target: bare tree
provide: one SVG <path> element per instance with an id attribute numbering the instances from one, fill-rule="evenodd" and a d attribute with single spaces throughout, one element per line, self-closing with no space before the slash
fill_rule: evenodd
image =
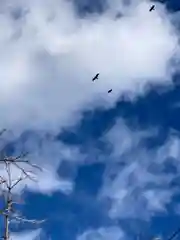
<path id="1" fill-rule="evenodd" d="M 2 214 L 4 224 L 3 227 L 3 236 L 0 238 L 6 240 L 10 240 L 10 234 L 9 225 L 11 221 L 30 222 L 28 223 L 38 224 L 43 222 L 44 220 L 43 221 L 31 220 L 24 218 L 16 209 L 16 205 L 21 203 L 15 200 L 15 195 L 16 197 L 15 191 L 17 186 L 23 181 L 29 180 L 34 181 L 36 181 L 34 170 L 43 171 L 40 167 L 36 165 L 31 163 L 26 157 L 27 157 L 27 153 L 25 154 L 20 154 L 19 156 L 13 157 L 14 156 L 9 157 L 4 154 L 4 150 L 1 151 L 1 156 L 2 156 L 0 160 L 1 167 L 0 176 L 0 182 L 1 192 L 0 192 L 3 203 L 3 207 L 0 211 L 1 216 Z M 17 170 L 18 172 L 18 177 L 15 179 L 13 179 L 13 171 L 14 171 Z M 0 136 L 4 133 L 5 130 L 4 130 L 0 132 Z M 27 169 L 29 168 L 30 170 Z"/>

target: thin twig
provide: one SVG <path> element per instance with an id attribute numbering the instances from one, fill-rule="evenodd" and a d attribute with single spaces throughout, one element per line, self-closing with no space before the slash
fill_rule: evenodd
<path id="1" fill-rule="evenodd" d="M 33 172 L 31 171 L 27 171 L 21 166 L 18 164 L 23 164 L 28 165 L 32 168 L 35 168 L 41 171 L 43 170 L 35 164 L 31 164 L 28 160 L 24 160 L 21 158 L 27 154 L 22 154 L 16 157 L 6 157 L 0 160 L 0 163 L 5 165 L 5 170 L 7 174 L 7 179 L 3 178 L 5 177 L 0 176 L 0 185 L 5 184 L 5 185 L 2 191 L 5 205 L 5 208 L 0 210 L 0 214 L 4 217 L 4 234 L 3 239 L 5 240 L 9 240 L 9 224 L 10 220 L 16 219 L 17 220 L 25 223 L 26 222 L 35 224 L 39 224 L 45 221 L 45 220 L 40 221 L 34 220 L 30 220 L 20 216 L 16 216 L 16 212 L 13 206 L 17 202 L 13 201 L 13 196 L 12 191 L 21 181 L 26 179 L 27 178 L 33 181 L 37 181 L 31 176 Z M 21 176 L 17 179 L 12 181 L 11 166 L 14 166 L 20 170 L 21 174 Z"/>

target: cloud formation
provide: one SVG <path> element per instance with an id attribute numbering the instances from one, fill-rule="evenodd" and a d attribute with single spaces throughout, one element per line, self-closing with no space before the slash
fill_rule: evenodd
<path id="1" fill-rule="evenodd" d="M 116 101 L 120 93 L 125 90 L 133 91 L 142 90 L 147 81 L 164 83 L 171 80 L 171 74 L 173 70 L 172 59 L 177 56 L 178 48 L 178 32 L 170 21 L 170 15 L 159 3 L 155 12 L 149 13 L 150 2 L 146 1 L 132 1 L 126 10 L 121 0 L 117 8 L 123 11 L 123 17 L 114 20 L 114 8 L 115 0 L 110 4 L 108 9 L 101 15 L 95 15 L 85 19 L 80 19 L 77 15 L 71 2 L 53 0 L 23 1 L 19 0 L 9 1 L 1 3 L 0 62 L 0 75 L 1 79 L 0 86 L 0 105 L 1 117 L 0 126 L 12 129 L 16 127 L 21 131 L 28 128 L 56 130 L 63 126 L 75 123 L 80 117 L 79 113 L 82 109 L 99 104 L 99 102 L 105 106 Z M 96 72 L 100 72 L 100 79 L 92 85 L 91 78 Z M 109 88 L 114 88 L 111 96 L 106 94 Z M 100 99 L 94 103 L 94 99 Z"/>
<path id="2" fill-rule="evenodd" d="M 27 141 L 16 146 L 17 153 L 20 149 L 31 150 L 30 158 L 41 166 L 46 168 L 50 172 L 38 173 L 39 184 L 26 182 L 19 186 L 18 193 L 27 184 L 29 189 L 49 194 L 58 189 L 68 193 L 73 190 L 73 181 L 61 179 L 57 174 L 57 170 L 64 156 L 70 161 L 82 161 L 82 157 L 77 149 L 70 149 L 52 138 L 48 139 L 45 132 L 52 132 L 53 137 L 64 127 L 74 124 L 80 119 L 82 110 L 100 105 L 104 107 L 108 107 L 115 102 L 123 91 L 135 92 L 142 92 L 147 82 L 171 83 L 172 74 L 176 69 L 174 63 L 179 61 L 179 32 L 174 26 L 176 19 L 161 4 L 157 4 L 156 11 L 149 13 L 150 1 L 130 1 L 130 5 L 124 5 L 123 1 L 109 1 L 109 6 L 102 15 L 91 15 L 85 19 L 80 19 L 70 1 L 60 0 L 7 0 L 0 3 L 0 104 L 1 117 L 0 122 L 0 128 L 8 128 L 14 131 L 13 141 L 25 130 L 35 130 L 42 139 L 37 141 L 30 135 Z M 143 138 L 145 133 L 138 132 L 134 134 L 126 128 L 123 134 L 125 141 L 119 151 L 117 146 L 113 153 L 114 165 L 111 170 L 117 169 L 112 177 L 109 171 L 105 177 L 100 198 L 110 198 L 112 204 L 108 214 L 113 218 L 136 217 L 143 205 L 148 211 L 142 211 L 140 217 L 147 218 L 156 211 L 165 210 L 165 205 L 170 202 L 175 190 L 170 191 L 166 186 L 174 179 L 171 174 L 158 174 L 149 170 L 154 164 L 160 172 L 165 165 L 165 158 L 170 155 L 169 150 L 169 143 L 157 152 L 147 152 L 142 148 L 135 149 L 138 139 Z M 99 239 L 119 239 L 123 236 L 120 229 L 101 229 L 85 232 L 78 240 L 93 239 L 98 235 Z M 23 239 L 33 239 L 39 235 L 38 231 L 31 234 L 23 235 Z M 115 165 L 122 161 L 122 154 L 127 164 L 121 170 Z M 92 83 L 91 78 L 99 71 L 101 76 L 97 82 Z M 119 129 L 119 125 L 111 137 L 115 137 L 113 144 L 118 142 L 118 136 L 115 132 Z M 171 154 L 178 154 L 176 147 L 172 147 Z M 122 18 L 114 18 L 118 11 L 121 12 Z M 13 172 L 15 179 L 19 174 L 16 168 Z M 109 88 L 113 89 L 112 95 L 106 95 Z M 13 239 L 20 239 L 15 234 Z"/>
<path id="3" fill-rule="evenodd" d="M 51 139 L 46 142 L 46 132 L 52 132 L 53 136 L 64 127 L 74 124 L 81 118 L 80 112 L 84 109 L 92 108 L 98 105 L 106 107 L 114 103 L 123 91 L 140 92 L 148 81 L 166 83 L 171 81 L 171 76 L 174 70 L 174 61 L 179 59 L 179 33 L 171 21 L 172 17 L 161 4 L 157 4 L 156 11 L 149 13 L 150 1 L 131 1 L 127 8 L 120 0 L 120 3 L 113 1 L 102 15 L 92 15 L 83 19 L 79 18 L 72 3 L 64 0 L 29 0 L 25 2 L 21 0 L 8 0 L 1 3 L 0 28 L 0 110 L 1 114 L 0 127 L 6 127 L 13 130 L 15 139 L 24 131 L 29 129 L 37 131 L 40 136 L 42 130 L 45 139 L 35 147 L 34 138 L 29 135 L 29 143 L 24 144 L 24 150 L 31 149 L 31 158 L 43 167 L 47 167 L 51 173 L 38 175 L 39 179 L 39 191 L 46 192 L 60 188 L 68 192 L 73 188 L 72 182 L 59 179 L 56 173 L 62 158 L 61 151 L 68 152 L 67 147 Z M 70 149 L 70 156 L 82 160 L 77 151 Z M 97 82 L 92 83 L 91 78 L 99 71 L 101 76 Z M 115 19 L 116 9 L 122 12 L 122 18 Z M 113 87 L 113 93 L 109 96 L 106 91 Z M 138 164 L 132 168 L 139 169 Z M 29 185 L 33 190 L 35 185 Z M 18 150 L 22 148 L 17 145 Z"/>
<path id="4" fill-rule="evenodd" d="M 14 240 L 23 240 L 21 239 L 26 240 L 34 240 L 38 239 L 38 235 L 39 237 L 41 233 L 41 229 L 36 229 L 38 230 L 30 231 L 26 231 L 19 233 L 11 233 L 11 238 Z"/>
<path id="5" fill-rule="evenodd" d="M 106 136 L 108 141 L 112 148 L 112 151 L 110 156 L 111 161 L 107 167 L 107 170 L 104 176 L 104 183 L 100 195 L 100 199 L 109 199 L 111 203 L 109 210 L 109 216 L 113 219 L 117 219 L 137 218 L 148 220 L 155 214 L 159 212 L 167 213 L 167 205 L 171 203 L 173 196 L 179 193 L 178 189 L 175 184 L 177 181 L 179 174 L 180 167 L 179 160 L 179 149 L 180 141 L 178 136 L 174 133 L 170 134 L 169 138 L 165 144 L 161 146 L 149 149 L 145 143 L 146 139 L 154 136 L 154 132 L 149 130 L 145 131 L 131 130 L 127 128 L 123 121 L 118 121 L 112 129 Z"/>
<path id="6" fill-rule="evenodd" d="M 43 132 L 37 132 L 34 134 L 30 134 L 30 136 L 24 137 L 19 138 L 17 142 L 14 143 L 14 155 L 19 156 L 23 152 L 28 152 L 29 154 L 24 159 L 37 166 L 41 168 L 35 168 L 28 164 L 24 163 L 19 163 L 20 169 L 13 165 L 11 167 L 11 177 L 15 183 L 20 176 L 25 177 L 21 170 L 22 168 L 27 171 L 29 175 L 36 180 L 35 182 L 27 178 L 20 182 L 14 187 L 13 192 L 15 193 L 22 192 L 25 186 L 32 191 L 37 191 L 46 194 L 51 194 L 55 191 L 59 190 L 65 193 L 69 194 L 73 189 L 73 184 L 72 179 L 63 179 L 58 175 L 57 171 L 62 161 L 63 160 L 80 163 L 83 159 L 83 155 L 82 155 L 77 147 L 70 147 L 63 144 L 55 139 L 53 135 L 48 135 Z M 0 176 L 4 178 L 4 179 L 8 179 L 8 174 L 4 165 L 2 163 L 0 166 Z M 4 144 L 10 138 L 11 134 L 8 137 L 8 133 L 5 132 L 2 138 L 2 147 Z M 7 185 L 1 185 L 5 187 Z"/>
<path id="7" fill-rule="evenodd" d="M 123 239 L 124 235 L 123 231 L 118 227 L 114 226 L 114 227 L 101 228 L 93 230 L 94 229 L 88 230 L 81 235 L 77 237 L 77 240 L 109 240 L 113 239 L 114 240 L 118 240 Z"/>

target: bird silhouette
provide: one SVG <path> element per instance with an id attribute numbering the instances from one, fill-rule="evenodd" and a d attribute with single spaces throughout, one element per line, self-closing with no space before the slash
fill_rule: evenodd
<path id="1" fill-rule="evenodd" d="M 108 90 L 108 93 L 111 93 L 112 91 L 112 89 Z"/>
<path id="2" fill-rule="evenodd" d="M 98 79 L 99 73 L 98 73 L 93 77 L 92 81 L 96 81 L 94 80 Z"/>
<path id="3" fill-rule="evenodd" d="M 155 10 L 155 5 L 152 5 L 150 9 L 149 8 L 150 13 L 152 10 Z"/>

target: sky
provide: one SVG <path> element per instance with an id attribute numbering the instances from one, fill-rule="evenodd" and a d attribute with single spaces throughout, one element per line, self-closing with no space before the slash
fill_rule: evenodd
<path id="1" fill-rule="evenodd" d="M 140 0 L 3 0 L 0 3 L 0 124 L 0 129 L 7 128 L 0 140 L 0 147 L 5 150 L 7 155 L 17 156 L 22 152 L 28 152 L 28 159 L 44 171 L 25 165 L 21 165 L 28 171 L 32 171 L 37 180 L 36 182 L 27 179 L 19 183 L 14 189 L 13 196 L 23 203 L 16 208 L 26 219 L 47 220 L 41 224 L 21 223 L 12 222 L 10 226 L 11 240 L 107 240 L 152 239 L 156 237 L 166 239 L 179 228 L 180 212 L 180 192 L 179 188 L 180 158 L 180 52 L 180 2 L 176 0 L 164 0 L 158 1 Z M 13 180 L 17 179 L 21 172 L 14 165 L 11 170 Z M 0 164 L 0 176 L 7 176 L 4 167 Z M 91 77 L 100 72 L 98 80 L 93 82 Z M 149 13 L 149 8 L 155 3 L 155 10 Z M 112 87 L 112 93 L 107 93 Z M 1 220 L 1 233 L 3 227 Z"/>

